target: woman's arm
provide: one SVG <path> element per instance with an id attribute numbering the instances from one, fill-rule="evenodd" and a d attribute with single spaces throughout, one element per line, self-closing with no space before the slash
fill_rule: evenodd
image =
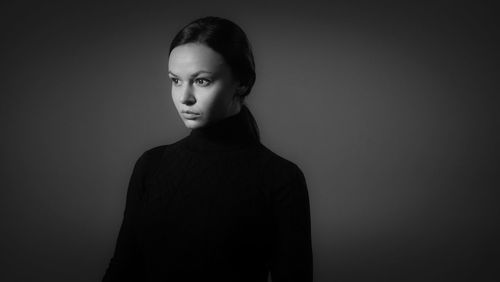
<path id="1" fill-rule="evenodd" d="M 301 170 L 296 166 L 291 178 L 274 192 L 273 199 L 272 209 L 273 229 L 274 227 L 271 261 L 271 277 L 273 282 L 311 282 L 313 277 L 313 265 L 311 235 L 310 210 L 308 193 L 305 178 Z"/>
<path id="2" fill-rule="evenodd" d="M 143 178 L 145 170 L 146 156 L 144 152 L 136 162 L 131 176 L 129 182 L 126 199 L 125 209 L 121 226 L 118 236 L 114 253 L 110 261 L 102 281 L 104 282 L 121 281 L 140 281 L 143 277 L 142 260 L 141 260 L 137 242 L 135 226 L 137 222 L 137 213 L 139 206 L 143 188 Z"/>

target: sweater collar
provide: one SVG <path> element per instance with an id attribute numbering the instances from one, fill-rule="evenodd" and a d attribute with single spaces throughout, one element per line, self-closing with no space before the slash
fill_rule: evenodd
<path id="1" fill-rule="evenodd" d="M 240 111 L 236 114 L 229 116 L 200 128 L 193 129 L 187 137 L 186 140 L 186 145 L 189 150 L 196 151 L 229 151 L 251 146 L 260 142 L 254 137 L 250 120 L 248 116 L 247 109 L 243 106 Z"/>

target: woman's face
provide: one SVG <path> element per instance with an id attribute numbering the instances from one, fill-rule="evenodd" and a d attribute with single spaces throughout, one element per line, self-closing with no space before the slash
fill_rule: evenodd
<path id="1" fill-rule="evenodd" d="M 230 68 L 225 62 L 222 56 L 205 45 L 197 43 L 189 43 L 175 47 L 171 52 L 168 65 L 169 71 L 169 76 L 172 82 L 171 92 L 173 101 L 178 112 L 186 127 L 192 129 L 202 127 L 210 123 L 238 113 L 240 109 L 240 103 L 235 94 L 239 85 L 238 81 L 233 76 Z"/>

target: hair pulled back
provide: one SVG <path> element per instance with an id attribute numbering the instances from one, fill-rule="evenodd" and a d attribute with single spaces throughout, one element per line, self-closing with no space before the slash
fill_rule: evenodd
<path id="1" fill-rule="evenodd" d="M 249 94 L 255 82 L 256 76 L 254 59 L 250 44 L 245 33 L 240 27 L 230 20 L 211 16 L 195 20 L 183 27 L 176 35 L 171 42 L 169 52 L 171 52 L 175 47 L 189 43 L 198 43 L 206 45 L 221 55 L 229 66 L 236 78 L 244 88 L 240 95 L 244 98 Z"/>
<path id="2" fill-rule="evenodd" d="M 241 91 L 237 92 L 242 103 L 242 111 L 251 126 L 254 137 L 259 140 L 260 138 L 258 127 L 255 119 L 247 107 L 243 102 L 245 97 L 248 96 L 256 80 L 256 76 L 254 58 L 250 43 L 244 31 L 236 24 L 230 20 L 218 17 L 209 16 L 195 20 L 183 27 L 174 37 L 170 45 L 169 54 L 175 47 L 190 43 L 199 43 L 207 46 L 216 52 L 221 55 L 230 68 L 235 77 L 241 84 Z"/>

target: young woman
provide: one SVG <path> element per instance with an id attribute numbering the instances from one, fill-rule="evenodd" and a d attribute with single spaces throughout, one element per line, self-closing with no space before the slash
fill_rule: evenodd
<path id="1" fill-rule="evenodd" d="M 136 162 L 129 184 L 125 211 L 114 254 L 102 281 L 267 281 L 269 273 L 273 282 L 312 281 L 312 256 L 309 199 L 304 175 L 297 165 L 277 155 L 260 143 L 257 125 L 244 100 L 251 90 L 256 78 L 253 55 L 245 33 L 230 20 L 214 17 L 206 17 L 192 22 L 179 31 L 171 43 L 168 66 L 172 87 L 173 101 L 185 126 L 191 129 L 190 134 L 176 143 L 155 147 L 144 152 Z"/>

